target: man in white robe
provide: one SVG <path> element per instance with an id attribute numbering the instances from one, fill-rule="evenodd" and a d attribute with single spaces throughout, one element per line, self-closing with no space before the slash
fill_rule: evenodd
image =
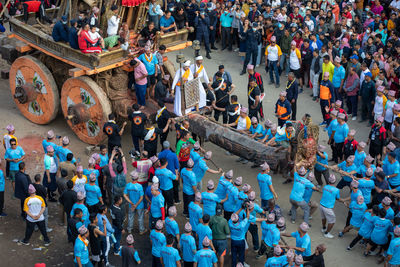
<path id="1" fill-rule="evenodd" d="M 206 105 L 206 92 L 204 86 L 203 88 L 203 83 L 207 84 L 207 86 L 210 82 L 206 71 L 203 65 L 203 56 L 199 56 L 195 58 L 196 63 L 190 66 L 190 69 L 193 74 L 194 78 L 199 78 L 200 83 L 199 86 L 199 108 L 205 107 Z"/>
<path id="2" fill-rule="evenodd" d="M 183 63 L 183 68 L 179 69 L 176 73 L 171 87 L 175 95 L 174 106 L 174 112 L 177 116 L 181 116 L 186 114 L 190 112 L 192 108 L 186 109 L 184 114 L 182 114 L 181 83 L 185 83 L 194 79 L 194 77 L 190 69 L 190 63 L 192 63 L 188 60 Z"/>

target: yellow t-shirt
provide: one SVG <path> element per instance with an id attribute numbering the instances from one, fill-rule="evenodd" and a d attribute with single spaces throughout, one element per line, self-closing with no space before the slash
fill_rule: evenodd
<path id="1" fill-rule="evenodd" d="M 332 80 L 334 72 L 334 66 L 331 61 L 327 64 L 323 63 L 322 66 L 322 76 L 323 76 L 325 72 L 329 72 L 329 79 L 332 83 Z"/>

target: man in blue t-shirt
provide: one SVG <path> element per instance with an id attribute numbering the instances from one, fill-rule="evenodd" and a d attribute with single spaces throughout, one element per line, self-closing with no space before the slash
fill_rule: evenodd
<path id="1" fill-rule="evenodd" d="M 138 217 L 139 231 L 141 235 L 147 231 L 144 226 L 144 202 L 143 204 L 144 196 L 143 188 L 138 182 L 139 175 L 136 171 L 132 171 L 130 174 L 132 182 L 127 184 L 124 190 L 124 196 L 125 200 L 129 203 L 128 220 L 128 224 L 127 229 L 129 234 L 133 230 L 134 218 L 135 212 Z"/>
<path id="2" fill-rule="evenodd" d="M 296 246 L 292 248 L 294 249 L 297 255 L 307 256 L 311 256 L 312 252 L 311 251 L 311 239 L 307 232 L 308 232 L 309 228 L 309 226 L 306 222 L 302 222 L 304 223 L 301 223 L 297 231 L 290 234 L 288 233 L 281 233 L 282 236 L 293 237 L 296 239 Z"/>
<path id="3" fill-rule="evenodd" d="M 265 162 L 261 165 L 261 171 L 262 172 L 257 175 L 257 179 L 260 189 L 261 207 L 263 208 L 268 207 L 268 202 L 273 198 L 277 199 L 278 197 L 276 193 L 272 184 L 272 179 L 270 175 L 269 176 L 270 169 L 269 165 Z"/>
<path id="4" fill-rule="evenodd" d="M 160 251 L 160 260 L 164 267 L 175 267 L 180 266 L 180 262 L 181 258 L 179 254 L 179 251 L 173 247 L 175 241 L 175 237 L 174 236 L 169 234 L 167 237 L 166 246 L 162 247 Z"/>
<path id="5" fill-rule="evenodd" d="M 394 237 L 391 241 L 389 247 L 387 251 L 387 260 L 391 266 L 396 266 L 400 265 L 400 227 L 398 226 L 396 227 L 395 227 L 393 231 Z"/>
<path id="6" fill-rule="evenodd" d="M 173 31 L 178 32 L 176 25 L 175 20 L 173 16 L 171 16 L 171 12 L 170 10 L 166 10 L 164 16 L 161 17 L 160 21 L 160 25 L 161 33 L 167 33 Z"/>
<path id="7" fill-rule="evenodd" d="M 194 258 L 194 267 L 209 267 L 213 266 L 216 267 L 216 264 L 218 260 L 216 255 L 214 251 L 210 249 L 211 242 L 207 236 L 203 239 L 204 240 L 198 242 L 202 242 L 203 247 L 204 248 L 196 252 L 196 254 Z"/>
<path id="8" fill-rule="evenodd" d="M 174 205 L 174 204 L 173 181 L 178 179 L 175 173 L 171 172 L 167 167 L 168 162 L 166 158 L 164 158 L 159 160 L 160 162 L 160 167 L 155 170 L 155 176 L 157 176 L 159 180 L 160 184 L 160 188 L 165 199 L 168 208 Z"/>
<path id="9" fill-rule="evenodd" d="M 147 84 L 149 88 L 148 92 L 150 96 L 154 97 L 154 90 L 156 82 L 156 74 L 158 73 L 159 63 L 157 57 L 151 51 L 151 47 L 146 46 L 145 49 L 145 53 L 141 54 L 138 58 L 145 66 L 146 69 L 148 73 L 147 80 Z"/>
<path id="10" fill-rule="evenodd" d="M 181 238 L 179 242 L 182 253 L 182 257 L 185 264 L 186 262 L 188 265 L 193 264 L 194 260 L 195 260 L 196 248 L 196 242 L 193 236 L 192 235 L 192 229 L 191 225 L 188 221 L 185 225 L 184 229 L 185 233 L 181 236 Z"/>
<path id="11" fill-rule="evenodd" d="M 341 180 L 339 182 L 336 187 L 339 189 L 343 189 L 347 185 L 350 189 L 350 185 L 352 181 L 353 180 L 351 176 L 357 173 L 357 168 L 354 163 L 355 156 L 351 155 L 344 161 L 333 167 L 339 170 L 343 173 L 345 173 L 348 175 L 343 175 Z"/>

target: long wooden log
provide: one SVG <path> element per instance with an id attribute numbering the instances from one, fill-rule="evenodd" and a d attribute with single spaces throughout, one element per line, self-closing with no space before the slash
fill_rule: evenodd
<path id="1" fill-rule="evenodd" d="M 186 116 L 190 123 L 190 129 L 192 132 L 205 139 L 240 157 L 244 158 L 257 164 L 261 164 L 266 161 L 270 166 L 271 169 L 276 169 L 280 161 L 286 160 L 287 149 L 278 149 L 271 147 L 267 147 L 263 144 L 243 134 L 236 132 L 229 128 L 214 122 L 203 116 L 196 114 L 190 114 Z"/>

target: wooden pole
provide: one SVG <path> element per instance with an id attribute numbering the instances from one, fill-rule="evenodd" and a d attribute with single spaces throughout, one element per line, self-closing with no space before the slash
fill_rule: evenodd
<path id="1" fill-rule="evenodd" d="M 130 28 L 132 24 L 133 18 L 134 7 L 129 7 L 129 9 L 127 15 L 126 23 L 128 24 L 128 28 Z"/>
<path id="2" fill-rule="evenodd" d="M 7 7 L 10 2 L 10 0 L 8 0 L 4 6 L 3 7 L 2 11 L 0 13 L 0 17 L 2 17 Z"/>

